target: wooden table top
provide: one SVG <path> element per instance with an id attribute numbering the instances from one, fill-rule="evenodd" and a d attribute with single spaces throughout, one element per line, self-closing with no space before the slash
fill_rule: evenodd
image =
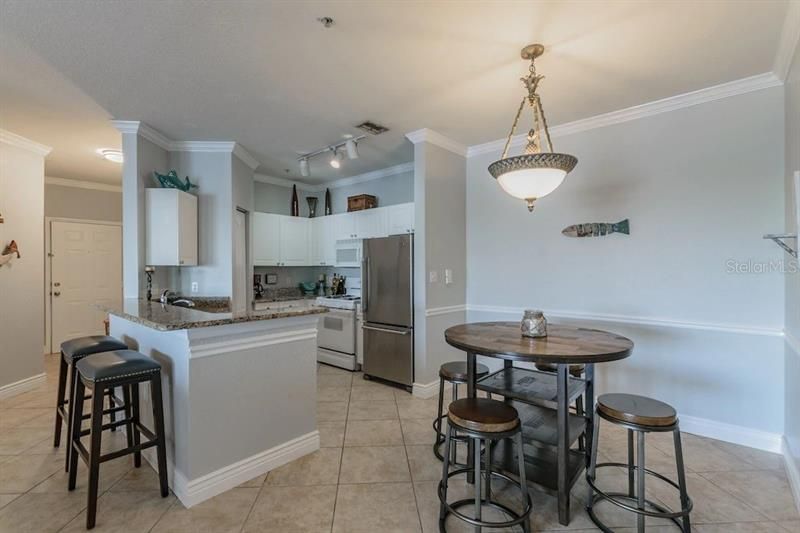
<path id="1" fill-rule="evenodd" d="M 600 330 L 547 324 L 547 337 L 539 338 L 522 337 L 519 322 L 483 322 L 452 326 L 445 331 L 446 342 L 456 348 L 481 355 L 510 360 L 519 361 L 571 364 L 606 362 L 627 358 L 631 353 L 634 345 L 630 339 L 616 334 Z"/>

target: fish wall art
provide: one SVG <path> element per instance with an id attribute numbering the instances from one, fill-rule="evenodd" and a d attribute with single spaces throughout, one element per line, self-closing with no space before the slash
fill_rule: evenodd
<path id="1" fill-rule="evenodd" d="M 562 230 L 562 234 L 569 237 L 590 237 L 605 236 L 614 233 L 618 233 L 628 235 L 630 234 L 630 227 L 628 218 L 616 223 L 600 223 L 596 222 L 571 225 Z"/>
<path id="2" fill-rule="evenodd" d="M 171 170 L 165 175 L 161 174 L 155 171 L 153 173 L 155 180 L 159 183 L 162 188 L 175 188 L 187 192 L 192 188 L 197 188 L 198 186 L 190 182 L 188 177 L 188 175 L 182 183 L 175 170 Z"/>

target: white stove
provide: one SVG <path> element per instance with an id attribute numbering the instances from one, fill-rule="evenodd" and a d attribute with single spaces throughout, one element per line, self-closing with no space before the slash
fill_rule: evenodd
<path id="1" fill-rule="evenodd" d="M 360 297 L 353 295 L 335 295 L 337 296 L 321 297 L 323 296 L 317 297 L 315 301 L 316 305 L 330 308 L 354 310 L 360 302 Z"/>

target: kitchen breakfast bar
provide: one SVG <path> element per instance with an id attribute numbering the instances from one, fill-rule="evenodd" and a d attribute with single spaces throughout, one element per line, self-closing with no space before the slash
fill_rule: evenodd
<path id="1" fill-rule="evenodd" d="M 131 299 L 123 302 L 122 308 L 109 308 L 111 335 L 158 362 L 162 368 L 162 382 L 169 479 L 172 490 L 188 508 L 266 472 L 320 448 L 316 422 L 316 342 L 318 315 L 327 311 L 308 302 L 304 306 L 273 305 L 268 309 L 241 313 L 209 312 L 151 301 Z M 150 391 L 144 390 L 140 393 L 144 423 L 151 423 Z M 151 464 L 155 464 L 154 449 L 142 453 Z"/>

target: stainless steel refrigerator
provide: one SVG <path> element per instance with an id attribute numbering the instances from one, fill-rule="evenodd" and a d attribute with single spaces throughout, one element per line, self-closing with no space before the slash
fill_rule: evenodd
<path id="1" fill-rule="evenodd" d="M 363 371 L 365 375 L 380 378 L 411 387 L 414 379 L 413 289 L 413 235 L 398 235 L 382 238 L 366 239 L 363 243 L 362 280 L 361 302 L 363 315 Z"/>

